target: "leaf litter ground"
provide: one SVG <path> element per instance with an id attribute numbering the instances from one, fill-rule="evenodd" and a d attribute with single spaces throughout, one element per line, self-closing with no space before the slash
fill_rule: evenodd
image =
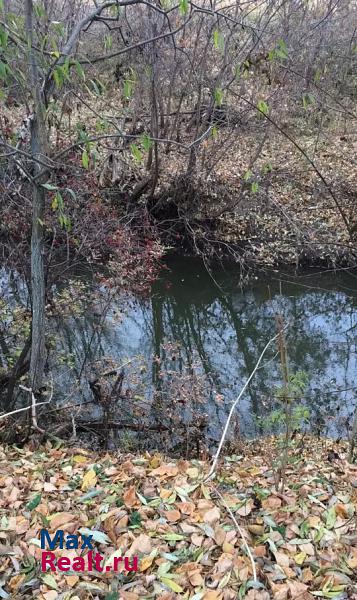
<path id="1" fill-rule="evenodd" d="M 283 492 L 276 492 L 271 458 L 276 452 L 276 442 L 272 439 L 244 444 L 244 454 L 223 458 L 214 482 L 202 482 L 209 469 L 209 462 L 194 460 L 172 460 L 159 455 L 142 455 L 97 454 L 78 448 L 55 448 L 49 444 L 37 448 L 0 446 L 0 598 L 53 600 L 116 599 L 131 600 L 152 599 L 227 600 L 246 597 L 250 600 L 336 598 L 357 598 L 357 534 L 356 521 L 357 499 L 357 466 L 347 464 L 344 449 L 330 441 L 306 438 L 298 440 L 287 473 L 287 484 Z M 41 573 L 39 538 L 42 527 L 52 532 L 62 528 L 66 534 L 90 530 L 94 537 L 96 548 L 109 565 L 115 556 L 139 556 L 139 572 L 97 573 Z M 228 506 L 245 535 L 254 558 L 258 581 L 254 583 L 252 566 L 239 533 L 224 503 Z M 66 556 L 80 554 L 80 550 L 56 550 L 56 554 Z"/>

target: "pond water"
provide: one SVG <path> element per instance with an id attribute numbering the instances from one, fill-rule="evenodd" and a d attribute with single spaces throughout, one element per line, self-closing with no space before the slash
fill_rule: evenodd
<path id="1" fill-rule="evenodd" d="M 296 402 L 309 408 L 310 415 L 306 427 L 323 434 L 345 437 L 357 399 L 356 369 L 357 365 L 357 274 L 346 271 L 321 273 L 313 272 L 300 276 L 276 272 L 260 275 L 241 288 L 238 267 L 221 265 L 208 270 L 200 260 L 178 258 L 168 260 L 166 268 L 147 299 L 111 298 L 102 317 L 103 306 L 84 315 L 58 320 L 55 328 L 58 349 L 62 358 L 61 364 L 54 369 L 56 395 L 62 399 L 87 400 L 92 397 L 88 384 L 89 371 L 100 364 L 124 365 L 123 399 L 113 408 L 116 421 L 135 410 L 135 402 L 144 403 L 136 415 L 138 419 L 153 419 L 160 423 L 169 422 L 168 428 L 175 429 L 175 419 L 167 422 L 167 412 L 172 416 L 178 410 L 188 420 L 196 420 L 198 414 L 205 414 L 208 436 L 213 442 L 219 438 L 231 404 L 254 367 L 266 343 L 276 332 L 275 314 L 280 312 L 287 326 L 287 344 L 290 373 L 303 372 L 307 385 Z M 250 437 L 263 434 L 270 415 L 277 405 L 282 379 L 277 347 L 272 345 L 238 406 L 234 422 L 234 432 Z M 89 406 L 89 418 L 99 417 L 101 408 Z"/>

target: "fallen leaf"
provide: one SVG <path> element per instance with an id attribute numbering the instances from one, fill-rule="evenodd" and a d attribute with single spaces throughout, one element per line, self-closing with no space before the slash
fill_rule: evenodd
<path id="1" fill-rule="evenodd" d="M 294 555 L 294 559 L 295 561 L 298 565 L 302 565 L 306 559 L 307 555 L 306 552 L 301 552 L 299 553 Z"/>
<path id="2" fill-rule="evenodd" d="M 212 525 L 217 522 L 220 518 L 220 513 L 219 508 L 215 507 L 205 512 L 205 513 L 203 517 L 204 522 L 210 525 Z"/>
<path id="3" fill-rule="evenodd" d="M 95 487 L 95 486 L 97 482 L 97 477 L 96 472 L 92 469 L 88 470 L 83 477 L 81 489 L 85 492 L 89 490 L 91 488 Z"/>
<path id="4" fill-rule="evenodd" d="M 181 517 L 181 515 L 180 511 L 176 510 L 169 510 L 164 513 L 165 516 L 168 521 L 173 523 L 179 521 Z"/>
<path id="5" fill-rule="evenodd" d="M 57 531 L 55 530 L 60 529 L 66 524 L 71 522 L 76 519 L 72 513 L 65 512 L 61 512 L 56 514 L 51 517 L 50 518 L 51 531 Z"/>
<path id="6" fill-rule="evenodd" d="M 130 486 L 123 495 L 123 500 L 126 507 L 131 508 L 138 505 L 139 503 L 136 495 L 136 491 L 135 486 Z"/>

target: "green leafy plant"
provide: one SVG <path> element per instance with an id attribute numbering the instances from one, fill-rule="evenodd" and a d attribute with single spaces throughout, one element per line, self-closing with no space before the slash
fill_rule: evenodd
<path id="1" fill-rule="evenodd" d="M 278 335 L 278 347 L 283 381 L 281 386 L 277 389 L 276 398 L 279 404 L 278 408 L 271 413 L 268 422 L 272 425 L 283 431 L 283 436 L 277 439 L 277 458 L 273 463 L 276 489 L 284 490 L 286 479 L 286 472 L 288 464 L 292 461 L 291 451 L 295 443 L 294 437 L 296 432 L 301 430 L 302 426 L 307 423 L 310 415 L 308 408 L 299 402 L 306 388 L 308 380 L 307 374 L 301 370 L 294 373 L 290 373 L 289 368 L 285 332 L 285 327 L 281 315 L 277 315 L 276 320 Z"/>

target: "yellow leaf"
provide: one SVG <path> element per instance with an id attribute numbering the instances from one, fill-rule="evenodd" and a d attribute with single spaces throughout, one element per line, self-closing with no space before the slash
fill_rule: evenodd
<path id="1" fill-rule="evenodd" d="M 187 474 L 189 478 L 193 479 L 197 479 L 199 475 L 199 471 L 197 467 L 187 468 L 186 474 Z"/>
<path id="2" fill-rule="evenodd" d="M 229 554 L 233 554 L 234 552 L 234 546 L 228 542 L 224 542 L 222 546 L 222 548 L 223 552 Z"/>
<path id="3" fill-rule="evenodd" d="M 87 471 L 83 478 L 82 485 L 81 487 L 82 491 L 87 491 L 95 486 L 97 482 L 97 477 L 95 472 L 92 468 L 91 470 Z"/>
<path id="4" fill-rule="evenodd" d="M 143 572 L 147 570 L 152 564 L 154 560 L 155 557 L 153 556 L 147 556 L 143 558 L 140 563 L 140 571 Z"/>
<path id="5" fill-rule="evenodd" d="M 298 565 L 302 565 L 304 562 L 307 556 L 305 552 L 301 552 L 293 556 L 295 561 Z"/>
<path id="6" fill-rule="evenodd" d="M 155 455 L 151 460 L 149 464 L 149 466 L 153 469 L 155 469 L 159 467 L 161 463 L 161 460 L 160 456 Z"/>
<path id="7" fill-rule="evenodd" d="M 174 581 L 166 577 L 162 577 L 160 580 L 162 583 L 173 591 L 177 593 L 179 593 L 183 592 L 183 588 Z"/>
<path id="8" fill-rule="evenodd" d="M 79 454 L 72 457 L 74 458 L 72 459 L 74 463 L 78 463 L 79 464 L 84 463 L 88 461 L 88 458 L 83 455 Z"/>
<path id="9" fill-rule="evenodd" d="M 264 534 L 264 525 L 252 524 L 248 524 L 248 530 L 254 535 L 255 535 L 259 536 Z"/>

